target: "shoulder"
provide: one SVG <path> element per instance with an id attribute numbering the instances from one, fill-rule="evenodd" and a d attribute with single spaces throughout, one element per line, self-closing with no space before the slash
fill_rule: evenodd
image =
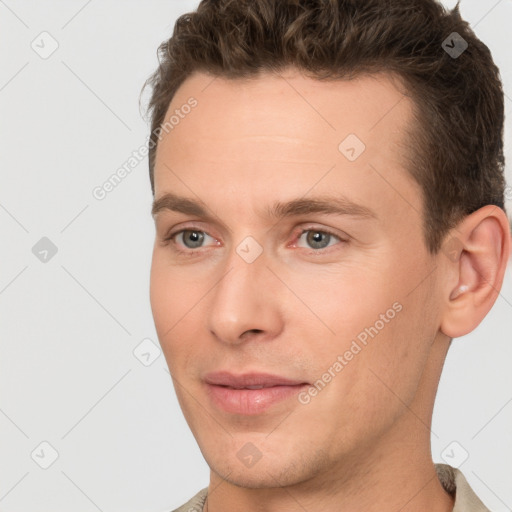
<path id="1" fill-rule="evenodd" d="M 183 505 L 173 511 L 174 512 L 202 512 L 204 504 L 206 499 L 208 488 L 206 487 L 198 492 L 198 493 L 187 502 Z"/>
<path id="2" fill-rule="evenodd" d="M 453 512 L 491 512 L 483 503 L 474 492 L 461 471 L 445 464 L 436 464 L 435 467 L 440 481 L 446 491 L 456 498 Z"/>

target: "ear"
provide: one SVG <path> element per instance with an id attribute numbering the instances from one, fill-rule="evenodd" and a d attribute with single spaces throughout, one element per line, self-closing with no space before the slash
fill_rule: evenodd
<path id="1" fill-rule="evenodd" d="M 441 263 L 444 270 L 443 301 L 440 329 L 443 333 L 451 338 L 463 336 L 474 330 L 481 322 L 494 304 L 501 288 L 508 261 L 510 257 L 511 243 L 510 224 L 504 211 L 497 206 L 486 205 L 463 219 L 459 225 L 447 234 L 438 257 L 447 259 Z"/>

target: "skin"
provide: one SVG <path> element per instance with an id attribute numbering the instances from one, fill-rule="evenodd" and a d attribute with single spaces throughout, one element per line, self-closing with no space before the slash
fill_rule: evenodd
<path id="1" fill-rule="evenodd" d="M 155 325 L 183 413 L 211 470 L 208 512 L 235 510 L 257 511 L 451 511 L 454 503 L 436 478 L 430 450 L 430 426 L 435 395 L 450 340 L 474 330 L 492 306 L 501 286 L 510 249 L 508 218 L 501 209 L 488 205 L 464 219 L 445 240 L 457 238 L 457 256 L 448 258 L 446 250 L 430 256 L 423 240 L 421 190 L 406 172 L 402 143 L 412 119 L 412 104 L 386 75 L 363 76 L 351 81 L 319 82 L 290 69 L 280 75 L 263 74 L 252 80 L 229 80 L 198 73 L 186 80 L 172 100 L 166 118 L 193 96 L 198 106 L 160 140 L 155 158 L 155 199 L 169 192 L 202 202 L 212 219 L 164 210 L 155 214 L 156 234 L 151 271 L 150 296 Z M 208 399 L 202 379 L 207 372 L 226 369 L 238 374 L 253 371 L 267 372 L 312 383 L 320 379 L 360 333 L 374 324 L 396 302 L 403 308 L 305 405 L 294 398 L 277 404 L 258 416 L 244 416 L 223 412 Z M 276 201 L 315 197 L 326 194 L 341 194 L 375 212 L 376 218 L 365 219 L 347 215 L 307 214 L 279 220 L 264 216 L 265 209 Z M 337 148 L 348 134 L 355 134 L 367 147 L 355 161 L 349 161 Z M 249 264 L 235 250 L 248 235 L 260 243 L 263 253 Z M 262 456 L 253 466 L 246 467 L 236 453 L 250 442 Z M 317 248 L 301 229 L 332 231 L 336 236 L 324 240 L 326 248 Z M 195 248 L 189 232 L 164 242 L 167 235 L 185 228 L 206 233 L 201 247 Z M 468 288 L 456 295 L 461 284 Z"/>

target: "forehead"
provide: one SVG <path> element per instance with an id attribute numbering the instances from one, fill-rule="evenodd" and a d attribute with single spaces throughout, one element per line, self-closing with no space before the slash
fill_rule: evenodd
<path id="1" fill-rule="evenodd" d="M 162 132 L 155 160 L 155 196 L 178 190 L 183 195 L 225 195 L 228 189 L 256 202 L 267 196 L 300 196 L 313 189 L 324 193 L 343 189 L 355 200 L 365 199 L 368 204 L 406 197 L 410 209 L 412 200 L 420 210 L 419 190 L 405 169 L 406 133 L 413 119 L 411 101 L 387 74 L 362 75 L 351 80 L 322 81 L 306 77 L 292 69 L 280 75 L 264 74 L 252 79 L 229 79 L 197 73 L 183 83 L 170 104 L 165 119 L 175 118 L 167 134 Z M 183 107 L 195 100 L 194 108 Z"/>

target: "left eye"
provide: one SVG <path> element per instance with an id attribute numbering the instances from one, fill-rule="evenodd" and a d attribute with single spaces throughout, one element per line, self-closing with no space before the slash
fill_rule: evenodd
<path id="1" fill-rule="evenodd" d="M 298 239 L 300 240 L 305 234 L 306 243 L 309 244 L 309 247 L 315 249 L 322 249 L 329 246 L 329 242 L 335 239 L 341 241 L 339 237 L 327 231 L 317 230 L 312 229 L 303 230 Z"/>

